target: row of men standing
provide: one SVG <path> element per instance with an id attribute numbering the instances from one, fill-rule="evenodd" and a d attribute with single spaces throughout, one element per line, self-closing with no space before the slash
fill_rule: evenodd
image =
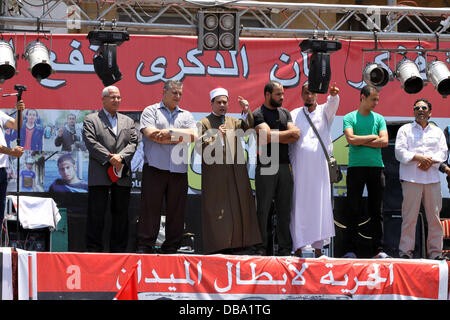
<path id="1" fill-rule="evenodd" d="M 225 89 L 219 88 L 210 92 L 212 113 L 200 121 L 201 131 L 198 136 L 196 123 L 191 113 L 179 107 L 183 88 L 181 82 L 169 80 L 164 84 L 162 101 L 145 108 L 141 116 L 139 131 L 143 133 L 144 155 L 140 213 L 137 238 L 137 253 L 157 253 L 155 245 L 159 232 L 162 207 L 165 203 L 166 221 L 165 240 L 158 253 L 176 253 L 182 240 L 184 229 L 184 212 L 188 188 L 187 177 L 187 145 L 195 141 L 197 150 L 202 156 L 202 224 L 204 253 L 251 253 L 265 255 L 270 242 L 267 226 L 269 214 L 273 204 L 277 217 L 278 255 L 302 254 L 302 249 L 309 245 L 315 249 L 316 256 L 320 255 L 321 249 L 334 234 L 334 224 L 328 168 L 326 158 L 306 117 L 310 117 L 330 153 L 332 149 L 330 129 L 339 105 L 338 87 L 331 87 L 327 103 L 317 105 L 317 95 L 309 91 L 306 84 L 301 88 L 305 106 L 290 112 L 282 106 L 285 91 L 280 83 L 271 81 L 264 88 L 265 103 L 252 113 L 246 100 L 238 97 L 242 110 L 241 119 L 226 116 L 229 97 Z M 103 251 L 102 233 L 109 190 L 111 203 L 112 223 L 110 252 L 124 252 L 127 244 L 128 230 L 127 216 L 131 186 L 129 164 L 137 144 L 137 132 L 131 119 L 117 112 L 121 98 L 117 87 L 108 87 L 103 90 L 103 110 L 85 117 L 83 137 L 90 154 L 87 241 L 87 251 Z M 351 233 L 345 249 L 352 254 L 364 185 L 370 186 L 372 230 L 376 253 L 382 253 L 381 205 L 384 179 L 380 148 L 387 145 L 387 132 L 384 118 L 372 111 L 378 102 L 378 91 L 368 88 L 361 92 L 361 102 L 358 110 L 344 117 L 344 132 L 350 145 L 350 153 L 360 145 L 376 150 L 360 152 L 349 160 L 365 164 L 362 169 L 350 166 L 348 174 L 357 178 L 347 179 L 349 202 L 352 206 L 348 220 Z M 245 161 L 239 161 L 241 144 L 234 132 L 238 129 L 247 130 L 255 127 L 259 145 L 255 176 L 256 204 L 252 194 Z M 219 155 L 232 160 L 219 163 L 207 160 Z M 369 115 L 367 124 L 359 119 L 361 110 Z M 269 172 L 275 163 L 275 172 Z"/>

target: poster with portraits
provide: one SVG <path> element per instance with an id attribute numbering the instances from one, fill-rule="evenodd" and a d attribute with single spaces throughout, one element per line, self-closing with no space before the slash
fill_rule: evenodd
<path id="1" fill-rule="evenodd" d="M 17 182 L 21 192 L 87 192 L 88 153 L 82 139 L 83 121 L 86 114 L 94 111 L 38 109 L 26 108 L 23 114 L 23 124 L 20 130 L 20 137 L 18 130 L 5 129 L 5 138 L 7 146 L 11 148 L 17 145 L 20 138 L 20 144 L 25 150 L 19 161 L 14 157 L 9 157 L 8 178 L 8 191 L 12 192 L 17 191 Z M 15 119 L 15 110 L 6 109 L 1 110 Z M 16 170 L 19 163 L 20 169 Z"/>
<path id="2" fill-rule="evenodd" d="M 37 109 L 27 108 L 23 113 L 23 123 L 20 133 L 20 144 L 25 150 L 19 161 L 14 157 L 9 157 L 8 176 L 8 192 L 16 192 L 18 180 L 21 192 L 70 192 L 87 193 L 88 179 L 89 154 L 83 141 L 82 135 L 84 118 L 87 114 L 96 111 L 88 110 L 73 110 Z M 139 133 L 139 144 L 134 157 L 131 163 L 132 169 L 133 185 L 132 192 L 139 192 L 143 162 L 141 134 Z M 19 136 L 17 130 L 5 129 L 5 138 L 7 146 L 11 148 L 17 145 Z M 139 125 L 140 112 L 123 112 L 135 121 L 136 129 Z M 13 109 L 1 109 L 5 113 L 14 118 L 17 112 Z M 20 170 L 16 169 L 19 162 Z"/>

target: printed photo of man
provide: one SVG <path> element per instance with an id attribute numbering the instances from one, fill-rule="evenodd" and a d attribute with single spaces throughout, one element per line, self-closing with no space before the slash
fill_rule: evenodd
<path id="1" fill-rule="evenodd" d="M 58 171 L 61 178 L 57 178 L 51 185 L 48 191 L 51 192 L 87 192 L 88 188 L 87 182 L 79 178 L 77 174 L 77 166 L 75 161 L 70 153 L 68 153 L 60 156 L 57 162 Z"/>

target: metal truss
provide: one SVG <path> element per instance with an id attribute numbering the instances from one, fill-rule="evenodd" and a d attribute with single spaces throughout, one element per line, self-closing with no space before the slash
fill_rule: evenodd
<path id="1" fill-rule="evenodd" d="M 109 27 L 125 28 L 131 33 L 197 35 L 197 14 L 198 10 L 219 9 L 235 10 L 240 17 L 241 25 L 240 35 L 246 37 L 309 37 L 315 34 L 319 37 L 365 39 L 372 38 L 398 40 L 450 40 L 450 8 L 437 8 L 406 6 L 376 6 L 300 3 L 261 2 L 257 1 L 163 0 L 120 0 L 114 1 L 94 0 L 2 0 L 0 29 L 22 27 L 26 26 L 45 29 L 57 27 L 71 29 Z M 106 21 L 106 16 L 114 15 L 116 20 Z M 61 15 L 61 4 L 67 10 Z M 55 14 L 58 7 L 59 15 Z M 299 21 L 302 27 L 298 29 Z"/>

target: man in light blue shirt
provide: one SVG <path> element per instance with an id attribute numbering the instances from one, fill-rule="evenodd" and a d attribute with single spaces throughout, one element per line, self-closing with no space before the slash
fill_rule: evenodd
<path id="1" fill-rule="evenodd" d="M 165 240 L 161 247 L 160 253 L 176 253 L 180 245 L 184 230 L 184 212 L 188 188 L 187 174 L 188 154 L 188 145 L 196 139 L 196 123 L 191 113 L 179 107 L 182 94 L 182 83 L 174 80 L 168 80 L 163 87 L 163 97 L 161 102 L 146 107 L 141 116 L 139 129 L 143 135 L 144 166 L 143 164 L 140 213 L 137 238 L 137 253 L 155 253 L 155 242 L 159 233 L 162 204 L 165 197 L 166 226 L 165 231 Z"/>

